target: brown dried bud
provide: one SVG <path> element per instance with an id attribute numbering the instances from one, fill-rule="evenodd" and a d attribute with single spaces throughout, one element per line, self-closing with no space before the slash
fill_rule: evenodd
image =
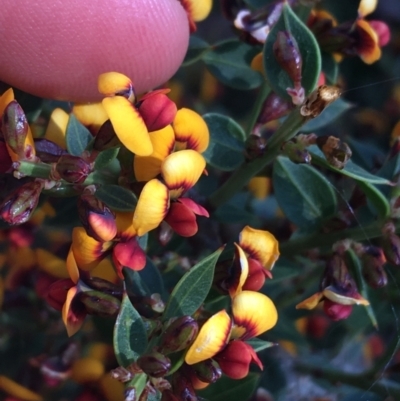
<path id="1" fill-rule="evenodd" d="M 117 233 L 117 228 L 115 218 L 115 213 L 106 205 L 92 194 L 88 193 L 84 193 L 78 200 L 78 212 L 80 220 L 88 235 L 99 241 L 103 242 L 112 240 Z"/>
<path id="2" fill-rule="evenodd" d="M 24 112 L 20 106 L 17 101 L 13 100 L 7 106 L 4 111 L 2 119 L 2 130 L 5 141 L 11 150 L 20 157 L 24 157 L 25 145 L 25 140 L 27 136 L 29 128 L 29 125 Z"/>
<path id="3" fill-rule="evenodd" d="M 257 123 L 260 124 L 265 124 L 269 122 L 280 118 L 288 114 L 294 107 L 292 103 L 279 97 L 275 92 L 271 92 L 267 97 L 262 105 L 260 115 L 258 116 Z"/>
<path id="4" fill-rule="evenodd" d="M 311 162 L 311 155 L 307 149 L 300 143 L 293 141 L 287 141 L 283 146 L 282 150 L 283 152 L 292 162 L 297 163 L 303 163 L 310 164 Z"/>
<path id="5" fill-rule="evenodd" d="M 44 186 L 43 182 L 37 180 L 35 181 L 26 183 L 14 191 L 7 197 L 3 201 L 0 206 L 0 216 L 3 220 L 12 225 L 26 223 L 34 211 L 38 203 L 41 192 Z"/>
<path id="6" fill-rule="evenodd" d="M 252 160 L 256 158 L 260 157 L 264 154 L 267 147 L 267 141 L 263 138 L 260 136 L 251 134 L 247 139 L 246 142 L 246 156 L 248 160 Z"/>
<path id="7" fill-rule="evenodd" d="M 87 177 L 92 170 L 90 164 L 80 157 L 71 155 L 62 155 L 56 164 L 55 169 L 59 177 L 70 183 L 76 184 L 80 184 L 84 182 Z"/>
<path id="8" fill-rule="evenodd" d="M 113 127 L 110 120 L 107 120 L 100 128 L 98 132 L 95 137 L 93 148 L 95 150 L 100 151 L 118 146 L 120 145 L 120 141 L 116 135 Z"/>
<path id="9" fill-rule="evenodd" d="M 387 275 L 384 269 L 384 265 L 386 261 L 382 248 L 370 245 L 364 248 L 364 252 L 361 257 L 361 260 L 363 264 L 363 268 L 362 272 L 365 279 L 368 284 L 373 288 L 380 288 L 386 286 L 388 281 L 387 279 Z"/>
<path id="10" fill-rule="evenodd" d="M 384 238 L 382 242 L 383 251 L 385 256 L 388 263 L 398 266 L 400 266 L 400 238 L 396 235 L 392 233 L 388 233 Z"/>
<path id="11" fill-rule="evenodd" d="M 137 359 L 137 365 L 142 369 L 144 373 L 148 374 L 150 376 L 158 378 L 166 375 L 169 371 L 171 367 L 171 363 L 170 359 L 161 353 L 156 351 L 143 355 Z"/>
<path id="12" fill-rule="evenodd" d="M 171 100 L 163 93 L 149 93 L 140 101 L 138 106 L 139 112 L 144 121 L 147 128 L 150 132 L 156 131 L 161 129 L 172 123 L 174 119 L 177 112 L 177 108 L 175 103 Z"/>
<path id="13" fill-rule="evenodd" d="M 217 363 L 211 359 L 208 359 L 204 361 L 193 365 L 192 367 L 195 373 L 199 380 L 206 383 L 213 383 L 217 381 L 222 375 L 222 371 Z"/>
<path id="14" fill-rule="evenodd" d="M 198 325 L 196 321 L 190 316 L 184 316 L 176 319 L 169 323 L 163 335 L 161 342 L 160 348 L 162 352 L 167 354 L 180 351 L 190 346 L 195 339 L 198 333 Z"/>
<path id="15" fill-rule="evenodd" d="M 348 145 L 340 140 L 340 139 L 333 136 L 322 136 L 317 138 L 317 144 L 325 156 L 330 165 L 339 169 L 343 169 L 350 158 L 351 158 L 352 152 Z"/>
<path id="16" fill-rule="evenodd" d="M 120 309 L 121 302 L 116 298 L 107 294 L 101 292 L 92 290 L 94 291 L 83 291 L 78 294 L 79 300 L 85 307 L 87 313 L 93 315 L 103 317 L 116 317 Z"/>
<path id="17" fill-rule="evenodd" d="M 321 114 L 324 109 L 330 104 L 336 100 L 340 97 L 340 92 L 339 88 L 335 86 L 321 85 L 308 96 L 302 106 L 300 112 L 302 116 L 307 117 L 314 118 Z"/>

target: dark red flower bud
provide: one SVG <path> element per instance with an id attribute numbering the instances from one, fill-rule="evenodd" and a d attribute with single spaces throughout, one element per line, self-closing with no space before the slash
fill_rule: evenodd
<path id="1" fill-rule="evenodd" d="M 95 150 L 100 151 L 114 147 L 120 145 L 120 141 L 116 135 L 113 127 L 110 120 L 107 120 L 100 128 L 98 132 L 95 137 L 93 148 Z"/>
<path id="2" fill-rule="evenodd" d="M 176 395 L 178 400 L 193 401 L 198 401 L 196 394 L 190 379 L 183 375 L 179 373 L 175 373 L 172 378 L 172 392 Z"/>
<path id="3" fill-rule="evenodd" d="M 48 304 L 55 309 L 61 311 L 66 299 L 67 294 L 69 289 L 76 285 L 72 280 L 68 278 L 69 279 L 62 279 L 57 281 L 50 285 L 50 286 L 45 294 L 45 298 Z"/>
<path id="4" fill-rule="evenodd" d="M 29 125 L 24 112 L 21 107 L 16 100 L 12 100 L 7 106 L 4 111 L 2 119 L 2 128 L 3 136 L 5 141 L 12 151 L 20 157 L 23 158 L 25 153 L 25 140 L 28 133 Z"/>
<path id="5" fill-rule="evenodd" d="M 139 108 L 139 112 L 142 117 L 149 132 L 152 132 L 163 128 L 172 123 L 174 119 L 177 112 L 177 108 L 175 103 L 171 100 L 163 93 L 157 93 L 153 94 L 149 93 L 144 99 L 140 101 Z"/>
<path id="6" fill-rule="evenodd" d="M 383 251 L 387 261 L 391 264 L 398 266 L 400 266 L 400 238 L 396 235 L 393 233 L 388 233 L 384 238 L 382 242 Z"/>
<path id="7" fill-rule="evenodd" d="M 265 124 L 269 122 L 280 118 L 288 114 L 293 108 L 293 104 L 289 101 L 283 99 L 273 92 L 271 92 L 267 97 L 262 105 L 260 115 L 258 116 L 257 123 L 260 124 Z"/>
<path id="8" fill-rule="evenodd" d="M 144 372 L 150 376 L 158 378 L 163 377 L 168 373 L 171 367 L 171 362 L 169 358 L 159 352 L 152 352 L 141 356 L 137 359 L 137 364 Z"/>
<path id="9" fill-rule="evenodd" d="M 386 261 L 382 248 L 370 245 L 365 248 L 361 258 L 363 265 L 362 273 L 367 283 L 373 288 L 380 288 L 386 286 L 388 281 L 386 273 L 384 269 L 384 265 Z"/>
<path id="10" fill-rule="evenodd" d="M 43 138 L 35 139 L 35 146 L 36 154 L 40 159 L 44 163 L 55 163 L 59 160 L 60 156 L 68 154 L 68 152 L 59 146 L 55 143 L 49 140 Z"/>
<path id="11" fill-rule="evenodd" d="M 93 291 L 85 291 L 79 292 L 78 296 L 79 300 L 85 307 L 86 312 L 89 314 L 102 317 L 116 317 L 119 311 L 121 303 L 118 299 L 112 296 L 99 291 Z"/>
<path id="12" fill-rule="evenodd" d="M 61 156 L 56 164 L 55 169 L 59 176 L 61 178 L 70 183 L 76 184 L 80 184 L 84 182 L 87 177 L 92 170 L 90 164 L 80 157 L 71 155 L 70 154 Z"/>
<path id="13" fill-rule="evenodd" d="M 311 155 L 307 149 L 300 143 L 298 143 L 295 141 L 289 141 L 284 144 L 282 149 L 284 154 L 293 162 L 295 163 L 299 163 L 310 164 L 311 162 Z"/>
<path id="14" fill-rule="evenodd" d="M 263 368 L 262 364 L 254 350 L 250 345 L 242 341 L 234 340 L 229 343 L 222 351 L 217 354 L 214 358 L 218 363 L 223 373 L 233 379 L 241 379 L 247 376 L 249 372 L 250 363 L 254 361 L 261 369 Z"/>
<path id="15" fill-rule="evenodd" d="M 119 299 L 122 299 L 123 292 L 122 287 L 115 284 L 107 280 L 97 277 L 89 277 L 91 278 L 83 279 L 84 283 L 88 285 L 91 288 L 95 290 L 100 291 L 106 294 L 110 295 Z"/>
<path id="16" fill-rule="evenodd" d="M 12 161 L 7 149 L 6 145 L 4 141 L 0 140 L 0 173 L 5 173 L 9 171 L 12 165 Z"/>
<path id="17" fill-rule="evenodd" d="M 161 341 L 160 348 L 164 354 L 180 351 L 190 346 L 196 337 L 198 333 L 198 325 L 195 319 L 190 316 L 184 316 L 176 319 L 169 323 L 165 330 Z"/>
<path id="18" fill-rule="evenodd" d="M 328 162 L 333 166 L 339 169 L 343 168 L 351 157 L 352 152 L 348 145 L 344 142 L 343 142 L 338 138 L 331 136 L 319 136 L 316 141 L 318 146 L 324 154 Z"/>
<path id="19" fill-rule="evenodd" d="M 217 381 L 222 375 L 222 371 L 216 362 L 211 359 L 209 359 L 202 362 L 194 364 L 192 367 L 198 379 L 203 382 L 208 383 L 213 383 Z"/>
<path id="20" fill-rule="evenodd" d="M 345 305 L 339 304 L 328 299 L 325 299 L 324 302 L 323 308 L 326 315 L 333 320 L 336 321 L 347 319 L 350 315 L 351 314 L 353 305 Z"/>
<path id="21" fill-rule="evenodd" d="M 266 139 L 258 135 L 254 135 L 252 134 L 247 138 L 246 143 L 246 157 L 248 160 L 252 160 L 262 156 L 265 152 L 267 148 L 267 143 Z"/>
<path id="22" fill-rule="evenodd" d="M 101 242 L 111 241 L 117 233 L 117 228 L 115 218 L 115 213 L 106 205 L 92 194 L 86 193 L 78 198 L 78 212 L 80 220 L 88 235 Z"/>
<path id="23" fill-rule="evenodd" d="M 44 186 L 43 182 L 39 181 L 32 181 L 23 185 L 11 193 L 0 205 L 0 216 L 3 220 L 12 225 L 26 223 L 34 211 L 38 203 L 41 192 Z"/>

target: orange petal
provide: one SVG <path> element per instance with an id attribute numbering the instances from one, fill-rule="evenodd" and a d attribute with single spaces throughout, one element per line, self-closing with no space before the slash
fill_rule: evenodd
<path id="1" fill-rule="evenodd" d="M 12 397 L 14 397 L 20 400 L 29 401 L 41 401 L 43 400 L 42 396 L 38 394 L 19 384 L 6 376 L 0 375 L 0 389 Z"/>
<path id="2" fill-rule="evenodd" d="M 81 123 L 85 126 L 95 135 L 99 130 L 102 125 L 108 120 L 108 116 L 101 102 L 94 102 L 96 103 L 79 104 L 75 104 L 72 110 L 72 112 Z"/>
<path id="3" fill-rule="evenodd" d="M 90 357 L 87 357 L 76 360 L 72 365 L 70 378 L 77 383 L 82 384 L 90 382 L 94 382 L 100 379 L 104 375 L 105 368 L 103 363 L 97 359 Z"/>
<path id="4" fill-rule="evenodd" d="M 308 298 L 296 305 L 296 309 L 307 309 L 309 310 L 314 309 L 323 298 L 323 296 L 322 292 L 316 292 L 318 293 L 314 294 Z"/>
<path id="5" fill-rule="evenodd" d="M 113 244 L 112 242 L 98 242 L 93 238 L 87 235 L 86 230 L 82 227 L 74 227 L 72 234 L 72 244 L 71 248 L 78 267 L 83 270 L 88 271 L 93 269 L 106 255 L 107 250 L 109 250 Z"/>
<path id="6" fill-rule="evenodd" d="M 99 75 L 98 82 L 98 89 L 101 94 L 108 96 L 113 96 L 117 94 L 121 94 L 125 96 L 132 104 L 135 100 L 135 96 L 133 86 L 133 84 L 129 78 L 123 74 L 116 72 L 108 72 Z"/>
<path id="7" fill-rule="evenodd" d="M 231 319 L 225 310 L 222 310 L 209 318 L 201 328 L 197 337 L 193 344 L 191 345 L 186 354 L 185 358 L 185 362 L 190 365 L 203 361 L 212 357 L 224 348 L 227 343 L 228 342 L 231 330 Z"/>
<path id="8" fill-rule="evenodd" d="M 335 292 L 335 288 L 327 287 L 322 292 L 324 296 L 333 302 L 343 305 L 369 305 L 369 301 L 362 297 L 359 293 L 355 293 L 352 297 L 340 294 L 336 291 Z"/>
<path id="9" fill-rule="evenodd" d="M 66 143 L 65 138 L 66 130 L 68 123 L 69 119 L 69 115 L 64 110 L 60 108 L 55 108 L 51 114 L 49 122 L 45 133 L 44 138 L 53 142 L 59 146 L 63 149 L 66 149 Z"/>
<path id="10" fill-rule="evenodd" d="M 134 170 L 135 176 L 138 181 L 148 181 L 155 177 L 161 173 L 161 165 L 163 161 L 173 150 L 175 142 L 175 135 L 172 127 L 169 125 L 162 129 L 149 134 L 153 147 L 153 153 L 149 156 L 135 156 L 134 161 Z"/>
<path id="11" fill-rule="evenodd" d="M 263 64 L 263 53 L 261 52 L 254 56 L 251 62 L 251 68 L 256 71 L 260 72 L 261 74 L 265 74 Z"/>
<path id="12" fill-rule="evenodd" d="M 67 330 L 68 336 L 72 336 L 80 329 L 83 324 L 86 314 L 85 310 L 80 310 L 76 302 L 74 306 L 74 298 L 77 293 L 78 289 L 75 285 L 74 287 L 70 288 L 67 294 L 67 297 L 62 310 L 62 318 L 64 323 Z"/>
<path id="13" fill-rule="evenodd" d="M 148 156 L 152 154 L 153 148 L 148 131 L 144 122 L 135 106 L 124 97 L 120 96 L 104 98 L 102 103 L 109 117 L 116 134 L 125 147 L 133 153 L 142 156 Z"/>
<path id="14" fill-rule="evenodd" d="M 196 151 L 189 149 L 173 153 L 164 160 L 161 167 L 163 177 L 168 188 L 171 192 L 171 198 L 178 198 L 183 193 L 194 186 L 203 172 L 206 164 L 205 159 Z"/>
<path id="15" fill-rule="evenodd" d="M 74 255 L 71 245 L 66 261 L 66 266 L 69 276 L 74 283 L 77 284 L 80 276 L 79 271 Z"/>
<path id="16" fill-rule="evenodd" d="M 249 256 L 259 261 L 263 267 L 269 270 L 273 268 L 275 262 L 278 258 L 280 254 L 279 251 L 279 244 L 275 237 L 271 233 L 267 231 L 254 229 L 248 226 L 246 226 L 241 232 L 239 238 L 239 244 Z"/>
<path id="17" fill-rule="evenodd" d="M 262 293 L 250 291 L 243 291 L 232 299 L 232 312 L 234 317 L 235 325 L 245 328 L 246 332 L 241 338 L 243 340 L 255 337 L 274 327 L 277 322 L 278 314 L 275 306 L 271 299 Z"/>
<path id="18" fill-rule="evenodd" d="M 118 278 L 110 259 L 106 258 L 105 257 L 90 273 L 91 277 L 97 277 L 108 281 L 113 283 L 117 283 L 118 282 Z"/>
<path id="19" fill-rule="evenodd" d="M 209 132 L 208 127 L 203 118 L 199 114 L 192 110 L 185 108 L 181 108 L 177 113 L 173 122 L 173 128 L 175 132 L 175 136 L 177 143 L 176 147 L 180 150 L 183 149 L 192 149 L 201 153 L 205 151 L 209 144 Z"/>
<path id="20" fill-rule="evenodd" d="M 65 260 L 58 257 L 47 250 L 38 248 L 36 250 L 37 264 L 39 269 L 55 277 L 60 278 L 66 278 L 70 277 L 68 273 Z"/>
<path id="21" fill-rule="evenodd" d="M 234 274 L 233 278 L 228 285 L 228 288 L 230 296 L 233 297 L 240 293 L 245 282 L 248 276 L 249 271 L 249 267 L 247 258 L 244 252 L 240 246 L 235 243 L 235 247 Z"/>
<path id="22" fill-rule="evenodd" d="M 377 6 L 378 0 L 361 0 L 359 5 L 358 12 L 360 18 L 365 17 L 365 16 L 370 14 L 375 11 L 375 10 Z"/>
<path id="23" fill-rule="evenodd" d="M 359 55 L 362 60 L 367 64 L 371 64 L 375 62 L 380 59 L 381 55 L 381 50 L 379 46 L 379 38 L 376 32 L 372 27 L 366 20 L 361 19 L 356 21 L 356 28 L 359 34 L 360 38 L 359 37 L 360 44 L 357 49 Z"/>
<path id="24" fill-rule="evenodd" d="M 153 179 L 146 183 L 141 193 L 134 213 L 132 222 L 138 236 L 141 236 L 160 225 L 168 210 L 169 206 L 169 193 L 167 187 L 157 179 Z"/>
<path id="25" fill-rule="evenodd" d="M 9 103 L 15 99 L 13 90 L 14 89 L 10 88 L 4 92 L 0 97 L 0 118 L 1 118 L 3 114 L 5 109 Z"/>
<path id="26" fill-rule="evenodd" d="M 115 220 L 117 228 L 117 237 L 118 237 L 126 239 L 137 235 L 136 230 L 132 223 L 133 218 L 134 214 L 133 212 L 116 212 L 115 216 Z"/>
<path id="27" fill-rule="evenodd" d="M 266 198 L 269 194 L 271 190 L 271 179 L 268 177 L 263 177 L 259 176 L 261 177 L 253 177 L 250 181 L 248 185 L 249 190 L 255 198 L 261 200 Z"/>

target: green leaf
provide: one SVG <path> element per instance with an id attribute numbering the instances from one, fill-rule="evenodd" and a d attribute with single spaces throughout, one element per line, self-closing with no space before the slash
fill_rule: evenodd
<path id="1" fill-rule="evenodd" d="M 312 119 L 303 126 L 301 130 L 305 132 L 312 132 L 317 130 L 329 124 L 335 120 L 348 110 L 354 105 L 340 98 L 339 99 L 330 104 L 318 117 Z"/>
<path id="2" fill-rule="evenodd" d="M 165 311 L 163 315 L 163 319 L 166 320 L 173 317 L 177 317 L 187 315 L 192 315 L 203 303 L 211 287 L 213 279 L 215 265 L 223 249 L 219 249 L 198 263 L 193 267 L 182 277 L 173 290 L 167 303 Z"/>
<path id="3" fill-rule="evenodd" d="M 253 89 L 261 85 L 263 79 L 260 73 L 251 68 L 250 64 L 254 56 L 258 53 L 257 49 L 238 40 L 234 39 L 230 39 L 219 43 L 213 46 L 211 50 L 204 53 L 202 59 L 211 73 L 221 82 L 226 85 L 237 89 L 244 90 Z"/>
<path id="4" fill-rule="evenodd" d="M 246 4 L 247 4 L 251 7 L 255 9 L 257 9 L 273 2 L 275 0 L 244 0 Z"/>
<path id="5" fill-rule="evenodd" d="M 141 317 L 131 303 L 128 296 L 125 291 L 122 301 L 120 310 L 115 323 L 113 341 L 114 351 L 118 362 L 122 367 L 126 367 L 136 361 L 139 356 L 143 354 L 147 346 L 147 339 L 145 327 Z"/>
<path id="6" fill-rule="evenodd" d="M 313 145 L 308 148 L 312 156 L 312 163 L 322 166 L 340 174 L 353 178 L 360 181 L 368 182 L 373 184 L 384 185 L 393 185 L 390 181 L 386 179 L 372 174 L 357 165 L 350 160 L 349 160 L 344 168 L 340 170 L 332 166 L 328 163 L 320 149 L 315 145 Z"/>
<path id="7" fill-rule="evenodd" d="M 125 275 L 127 289 L 133 293 L 140 296 L 150 296 L 155 293 L 159 293 L 162 297 L 165 296 L 165 290 L 163 280 L 159 270 L 149 257 L 147 257 L 146 262 L 145 268 L 139 271 L 135 271 L 131 269 L 127 268 L 124 269 L 124 277 Z"/>
<path id="8" fill-rule="evenodd" d="M 95 161 L 94 168 L 97 170 L 103 169 L 109 166 L 111 162 L 115 160 L 118 155 L 120 148 L 111 148 L 103 151 L 98 154 Z"/>
<path id="9" fill-rule="evenodd" d="M 300 164 L 295 164 L 285 157 L 278 157 L 274 164 L 273 173 L 273 184 L 278 203 L 287 217 L 296 225 L 301 228 L 319 227 L 323 221 L 335 214 L 337 205 L 336 197 L 331 185 L 324 176 L 311 166 Z"/>
<path id="10" fill-rule="evenodd" d="M 289 32 L 296 39 L 302 58 L 302 82 L 306 95 L 315 89 L 321 70 L 321 57 L 319 47 L 313 34 L 296 15 L 286 2 L 283 7 L 282 15 L 269 34 L 265 43 L 263 53 L 265 72 L 272 90 L 285 99 L 291 99 L 286 90 L 288 87 L 293 88 L 293 82 L 279 64 L 274 55 L 273 46 L 276 40 L 278 32 L 283 31 Z"/>
<path id="11" fill-rule="evenodd" d="M 69 118 L 66 130 L 66 143 L 68 152 L 72 155 L 76 156 L 80 156 L 93 138 L 91 134 L 88 129 L 81 124 L 72 113 Z"/>
<path id="12" fill-rule="evenodd" d="M 103 185 L 95 192 L 95 196 L 100 200 L 112 209 L 118 211 L 133 211 L 135 208 L 137 203 L 137 199 L 135 195 L 129 190 L 118 185 Z"/>
<path id="13" fill-rule="evenodd" d="M 323 52 L 321 53 L 322 65 L 322 71 L 324 72 L 327 82 L 332 85 L 336 84 L 338 76 L 339 70 L 339 66 L 338 64 L 330 53 Z"/>
<path id="14" fill-rule="evenodd" d="M 372 205 L 375 209 L 379 217 L 383 219 L 384 218 L 389 217 L 390 213 L 390 205 L 388 200 L 386 196 L 377 188 L 373 184 L 366 182 L 362 181 L 358 181 L 358 184 Z"/>
<path id="15" fill-rule="evenodd" d="M 259 352 L 263 350 L 277 345 L 277 344 L 267 341 L 261 340 L 256 338 L 245 341 L 247 344 L 251 345 L 255 352 Z"/>
<path id="16" fill-rule="evenodd" d="M 245 159 L 244 154 L 245 146 L 244 142 L 245 134 L 241 127 L 231 118 L 215 113 L 208 113 L 203 116 L 210 131 L 210 143 L 207 149 L 203 154 L 207 162 L 214 167 L 224 171 L 231 171 L 235 169 L 244 162 Z"/>
<path id="17" fill-rule="evenodd" d="M 182 66 L 187 66 L 192 64 L 201 59 L 202 56 L 204 52 L 208 50 L 210 46 L 207 42 L 200 38 L 194 35 L 190 35 L 188 49 L 184 60 L 182 64 Z"/>

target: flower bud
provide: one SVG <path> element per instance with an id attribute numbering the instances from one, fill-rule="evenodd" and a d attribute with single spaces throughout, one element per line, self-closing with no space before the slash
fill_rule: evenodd
<path id="1" fill-rule="evenodd" d="M 110 120 L 107 120 L 100 128 L 94 139 L 93 148 L 95 150 L 100 151 L 114 147 L 120 145 L 120 142 L 115 132 Z"/>
<path id="2" fill-rule="evenodd" d="M 117 228 L 115 218 L 115 213 L 106 205 L 92 194 L 86 193 L 79 197 L 78 202 L 78 212 L 80 220 L 88 235 L 101 242 L 111 241 L 117 233 Z"/>
<path id="3" fill-rule="evenodd" d="M 260 157 L 264 154 L 267 147 L 267 141 L 262 137 L 258 135 L 254 135 L 252 134 L 247 138 L 246 143 L 246 156 L 248 160 L 252 160 L 256 158 Z"/>
<path id="4" fill-rule="evenodd" d="M 158 92 L 154 94 L 150 93 L 143 98 L 139 103 L 138 109 L 141 116 L 142 117 L 149 132 L 152 132 L 163 128 L 172 123 L 174 119 L 177 112 L 177 108 L 175 103 L 171 100 L 163 93 Z"/>
<path id="5" fill-rule="evenodd" d="M 183 375 L 177 373 L 172 376 L 172 386 L 173 392 L 177 397 L 178 400 L 193 401 L 198 401 L 197 397 L 190 379 Z"/>
<path id="6" fill-rule="evenodd" d="M 296 39 L 292 36 L 290 32 L 284 31 L 279 31 L 277 34 L 276 40 L 273 46 L 274 55 L 278 63 L 281 67 L 289 76 L 293 83 L 294 88 L 288 88 L 287 91 L 292 98 L 293 104 L 299 105 L 303 103 L 305 94 L 304 89 L 301 85 L 302 75 L 302 58 Z"/>
<path id="7" fill-rule="evenodd" d="M 352 152 L 348 145 L 340 140 L 341 139 L 331 136 L 322 136 L 317 138 L 317 144 L 318 146 L 324 154 L 328 162 L 334 167 L 341 169 L 345 166 L 349 159 L 351 158 Z"/>
<path id="8" fill-rule="evenodd" d="M 83 304 L 85 308 L 87 313 L 93 315 L 103 317 L 113 317 L 117 316 L 121 305 L 120 301 L 116 298 L 107 294 L 103 293 L 99 291 L 83 291 L 79 293 L 79 301 Z"/>
<path id="9" fill-rule="evenodd" d="M 263 103 L 260 114 L 259 115 L 257 121 L 258 124 L 265 124 L 269 122 L 280 118 L 288 114 L 293 108 L 293 104 L 288 101 L 283 99 L 273 92 L 271 92 L 267 97 Z"/>
<path id="10" fill-rule="evenodd" d="M 384 238 L 382 242 L 383 251 L 387 261 L 391 264 L 398 266 L 400 266 L 400 238 L 396 235 L 393 233 L 388 233 Z"/>
<path id="11" fill-rule="evenodd" d="M 87 177 L 92 170 L 90 164 L 80 157 L 67 154 L 61 156 L 56 164 L 55 169 L 59 176 L 61 178 L 70 183 L 76 184 L 80 184 L 84 182 Z"/>
<path id="12" fill-rule="evenodd" d="M 353 305 L 343 305 L 332 301 L 328 299 L 325 299 L 323 307 L 325 314 L 331 319 L 335 321 L 343 320 L 348 318 L 351 314 Z"/>
<path id="13" fill-rule="evenodd" d="M 17 101 L 13 100 L 7 106 L 4 111 L 2 122 L 2 130 L 5 141 L 9 147 L 14 153 L 20 157 L 24 157 L 25 145 L 25 140 L 27 136 L 29 128 L 29 125 L 24 112 L 20 106 Z"/>
<path id="14" fill-rule="evenodd" d="M 311 155 L 307 149 L 301 144 L 298 143 L 294 141 L 287 141 L 283 146 L 283 152 L 291 161 L 295 163 L 299 163 L 310 164 L 311 162 Z"/>
<path id="15" fill-rule="evenodd" d="M 4 199 L 0 206 L 0 216 L 3 220 L 12 225 L 26 223 L 34 211 L 38 203 L 40 195 L 44 185 L 42 181 L 36 181 L 28 182 L 17 189 Z"/>
<path id="16" fill-rule="evenodd" d="M 35 146 L 36 154 L 40 159 L 44 163 L 55 163 L 59 160 L 60 156 L 68 154 L 66 150 L 65 150 L 55 143 L 47 139 L 43 138 L 38 138 L 40 139 L 35 139 Z"/>
<path id="17" fill-rule="evenodd" d="M 142 369 L 144 373 L 148 374 L 148 375 L 156 378 L 165 376 L 169 371 L 171 367 L 171 363 L 170 359 L 161 353 L 153 351 L 153 352 L 143 355 L 137 360 L 137 365 Z"/>
<path id="18" fill-rule="evenodd" d="M 169 324 L 164 332 L 161 342 L 160 348 L 162 352 L 166 354 L 183 350 L 190 346 L 195 339 L 198 333 L 198 325 L 196 321 L 190 316 L 184 316 L 178 318 L 174 320 Z"/>
<path id="19" fill-rule="evenodd" d="M 206 383 L 214 383 L 222 376 L 222 372 L 220 368 L 216 362 L 211 359 L 206 360 L 191 366 L 199 380 Z"/>
<path id="20" fill-rule="evenodd" d="M 121 287 L 107 280 L 103 279 L 99 277 L 91 277 L 87 279 L 84 279 L 85 284 L 86 284 L 91 288 L 95 290 L 99 291 L 108 295 L 110 295 L 119 299 L 122 299 L 122 294 L 123 292 Z"/>
<path id="21" fill-rule="evenodd" d="M 372 245 L 366 247 L 362 255 L 361 260 L 363 264 L 363 268 L 362 272 L 365 279 L 368 284 L 373 288 L 380 288 L 386 286 L 388 281 L 387 279 L 387 275 L 384 269 L 384 264 L 386 263 L 386 259 L 381 248 Z"/>

